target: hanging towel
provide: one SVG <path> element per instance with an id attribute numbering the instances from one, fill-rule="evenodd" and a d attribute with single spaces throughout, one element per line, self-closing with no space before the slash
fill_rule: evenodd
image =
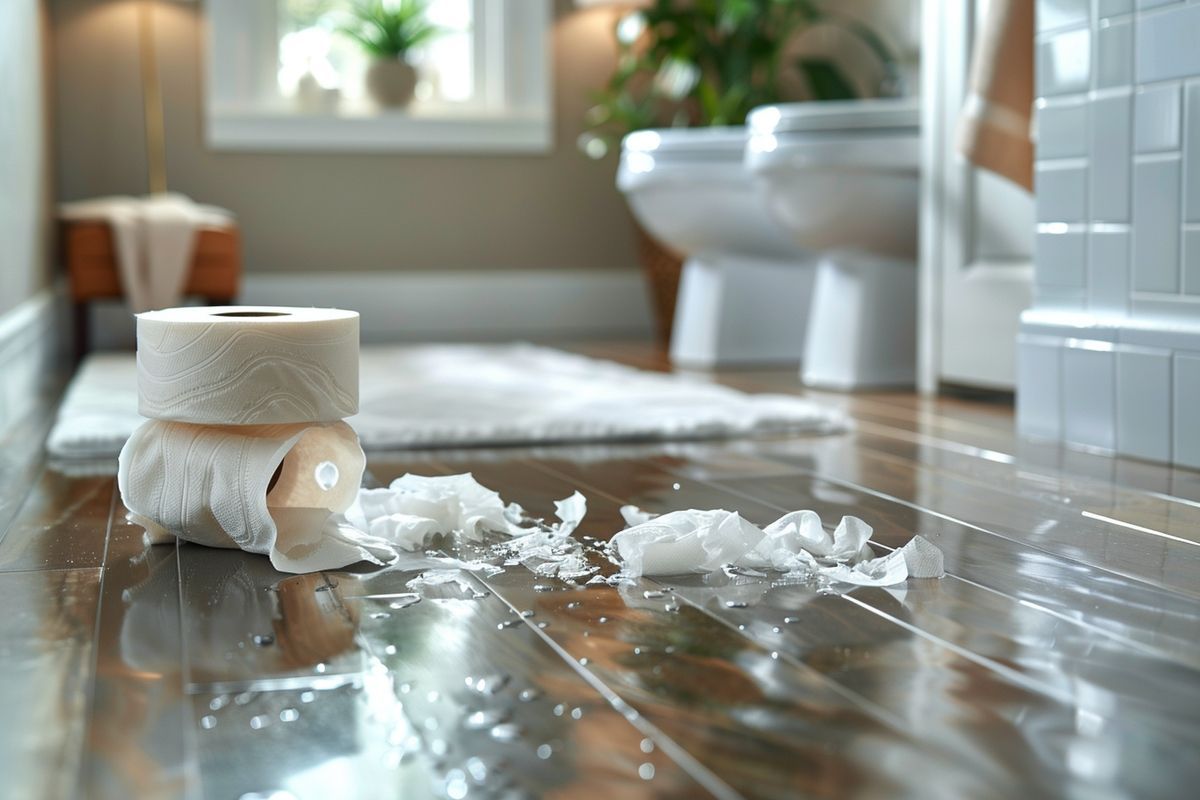
<path id="1" fill-rule="evenodd" d="M 973 52 L 968 93 L 962 113 L 959 132 L 959 151 L 977 166 L 999 174 L 1032 191 L 1034 147 L 1030 128 L 1034 90 L 1034 0 L 991 0 L 986 17 L 978 32 Z"/>
<path id="2" fill-rule="evenodd" d="M 196 204 L 181 194 L 165 193 L 141 197 L 115 196 L 62 204 L 59 215 L 64 220 L 97 220 L 107 222 L 112 231 L 119 275 L 131 310 L 135 313 L 179 305 L 192 257 L 196 229 L 204 227 L 227 228 L 233 224 L 233 213 L 216 207 Z"/>

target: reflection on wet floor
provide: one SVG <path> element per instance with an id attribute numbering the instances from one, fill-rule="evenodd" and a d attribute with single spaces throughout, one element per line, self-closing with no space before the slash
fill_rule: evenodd
<path id="1" fill-rule="evenodd" d="M 540 517 L 577 487 L 588 497 L 589 513 L 569 544 L 531 550 L 501 538 L 470 544 L 441 539 L 436 550 L 385 569 L 361 567 L 306 575 L 278 574 L 264 557 L 187 545 L 152 545 L 125 519 L 110 476 L 42 475 L 0 543 L 0 670 L 0 707 L 28 724 L 0 727 L 0 773 L 19 796 L 135 797 L 569 797 L 1170 796 L 1200 776 L 1199 579 L 1122 551 L 1138 543 L 1126 530 L 1087 553 L 1085 534 L 1000 524 L 995 500 L 977 510 L 959 496 L 940 510 L 921 503 L 947 499 L 936 466 L 906 474 L 885 460 L 918 454 L 881 444 L 868 459 L 840 438 L 646 448 L 477 452 L 375 459 L 370 470 L 380 484 L 405 471 L 439 474 L 467 471 Z M 885 589 L 836 587 L 746 569 L 620 582 L 605 542 L 623 525 L 618 508 L 626 502 L 654 511 L 724 506 L 760 525 L 793 508 L 814 508 L 828 520 L 850 512 L 870 519 L 884 550 L 918 530 L 943 547 L 949 575 Z M 1034 484 L 1010 471 L 994 491 L 1029 500 Z M 1172 531 L 1200 519 L 1172 510 Z M 1104 488 L 1074 476 L 1092 498 Z M 571 571 L 555 567 L 567 555 L 580 559 Z"/>

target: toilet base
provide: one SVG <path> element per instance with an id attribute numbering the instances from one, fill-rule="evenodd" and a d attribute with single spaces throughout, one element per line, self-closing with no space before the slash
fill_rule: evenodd
<path id="1" fill-rule="evenodd" d="M 725 365 L 786 362 L 797 365 L 803 354 L 808 312 L 811 302 L 815 263 L 789 262 L 753 258 L 720 256 L 716 257 L 692 257 L 686 261 L 680 283 L 670 349 L 671 362 L 677 366 L 703 368 Z"/>
<path id="2" fill-rule="evenodd" d="M 917 271 L 914 262 L 881 258 L 855 253 L 826 253 L 818 266 L 801 373 L 804 385 L 842 390 L 890 386 L 909 386 L 915 384 Z"/>

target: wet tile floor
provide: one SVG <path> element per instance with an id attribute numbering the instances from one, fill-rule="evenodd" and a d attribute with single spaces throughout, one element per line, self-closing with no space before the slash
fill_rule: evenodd
<path id="1" fill-rule="evenodd" d="M 9 722 L 0 729 L 0 766 L 5 796 L 125 798 L 715 797 L 1183 797 L 1200 775 L 1200 474 L 1017 441 L 1005 406 L 898 394 L 813 395 L 852 414 L 855 431 L 833 436 L 669 445 L 374 454 L 371 478 L 467 471 L 538 516 L 576 488 L 587 496 L 590 511 L 576 536 L 601 543 L 621 528 L 620 504 L 656 510 L 724 506 L 762 524 L 794 508 L 814 508 L 828 521 L 850 512 L 871 522 L 881 551 L 921 532 L 945 552 L 948 576 L 887 589 L 836 591 L 741 573 L 645 580 L 621 586 L 578 586 L 512 566 L 435 586 L 411 584 L 421 569 L 350 570 L 297 576 L 275 573 L 265 558 L 187 545 L 147 546 L 117 498 L 110 465 L 96 465 L 91 476 L 11 468 L 0 502 L 0 706 Z M 764 371 L 722 374 L 728 384 L 754 390 L 796 391 L 794 375 Z M 590 352 L 653 368 L 654 355 L 620 348 Z"/>

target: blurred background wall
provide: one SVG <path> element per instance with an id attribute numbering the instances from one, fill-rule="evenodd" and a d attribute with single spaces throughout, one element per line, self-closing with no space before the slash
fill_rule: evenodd
<path id="1" fill-rule="evenodd" d="M 49 145 L 43 70 L 46 28 L 42 0 L 3 0 L 0 4 L 0 96 L 6 100 L 0 111 L 0 315 L 28 299 L 47 283 L 52 228 L 50 224 L 51 193 Z"/>
<path id="2" fill-rule="evenodd" d="M 570 0 L 555 0 L 556 20 L 553 41 L 555 148 L 543 155 L 229 153 L 207 150 L 203 130 L 203 4 L 156 3 L 155 20 L 166 117 L 167 172 L 171 189 L 235 211 L 242 225 L 247 272 L 532 270 L 633 268 L 633 232 L 622 198 L 613 187 L 615 160 L 591 161 L 575 149 L 590 91 L 604 82 L 612 68 L 611 14 L 604 11 L 577 12 Z M 131 0 L 52 0 L 59 197 L 65 200 L 115 193 L 145 193 L 146 174 L 137 46 L 136 4 Z"/>

